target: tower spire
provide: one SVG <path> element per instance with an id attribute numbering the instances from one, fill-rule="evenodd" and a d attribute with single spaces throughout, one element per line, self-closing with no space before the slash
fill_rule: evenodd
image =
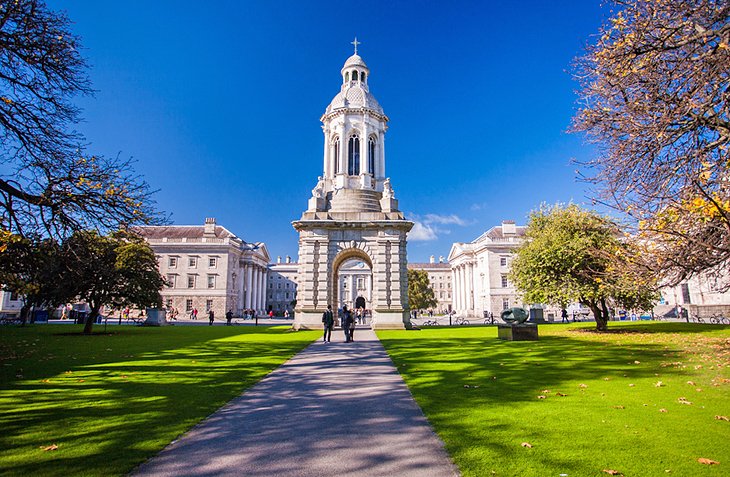
<path id="1" fill-rule="evenodd" d="M 354 54 L 357 55 L 358 53 L 358 45 L 362 43 L 357 40 L 357 37 L 355 37 L 354 41 L 350 43 L 354 45 Z"/>

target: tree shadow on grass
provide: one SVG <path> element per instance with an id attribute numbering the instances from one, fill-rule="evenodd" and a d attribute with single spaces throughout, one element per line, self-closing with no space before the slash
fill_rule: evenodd
<path id="1" fill-rule="evenodd" d="M 4 384 L 0 390 L 0 404 L 4 410 L 0 415 L 0 448 L 4 449 L 5 458 L 0 461 L 0 472 L 4 475 L 118 475 L 126 473 L 137 463 L 151 456 L 181 433 L 259 380 L 310 342 L 313 335 L 285 336 L 283 331 L 236 329 L 217 331 L 151 335 L 135 330 L 121 336 L 99 337 L 52 337 L 58 346 L 27 356 L 15 364 L 24 367 L 24 379 Z M 76 360 L 60 358 L 64 346 L 79 347 L 86 345 L 96 347 L 91 351 L 69 350 Z M 38 446 L 59 445 L 58 451 L 43 452 Z M 46 359 L 49 350 L 55 358 Z"/>
<path id="2" fill-rule="evenodd" d="M 588 456 L 567 458 L 564 453 L 538 451 L 528 454 L 519 444 L 520 439 L 533 442 L 548 439 L 555 431 L 542 426 L 543 412 L 557 416 L 555 422 L 572 429 L 585 424 L 581 415 L 592 421 L 598 413 L 612 411 L 613 397 L 604 395 L 617 379 L 627 387 L 632 380 L 678 378 L 688 374 L 687 370 L 670 364 L 678 360 L 683 350 L 669 343 L 636 342 L 634 333 L 686 333 L 686 326 L 643 326 L 638 324 L 619 328 L 617 336 L 568 331 L 560 335 L 547 335 L 534 342 L 513 342 L 497 340 L 495 330 L 470 331 L 434 330 L 410 339 L 403 335 L 381 336 L 382 341 L 422 408 L 446 443 L 449 450 L 460 462 L 468 461 L 479 470 L 476 475 L 487 475 L 496 468 L 488 466 L 496 460 L 519 466 L 520 459 L 529 459 L 526 468 L 558 469 L 571 475 L 585 475 Z M 621 340 L 620 331 L 628 332 L 625 340 Z M 474 457 L 482 451 L 489 457 Z M 606 411 L 595 411 L 596 406 Z"/>

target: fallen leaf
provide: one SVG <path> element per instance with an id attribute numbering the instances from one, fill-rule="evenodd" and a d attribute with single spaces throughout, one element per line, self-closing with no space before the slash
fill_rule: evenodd
<path id="1" fill-rule="evenodd" d="M 44 379 L 40 382 L 45 383 L 50 383 L 49 379 Z"/>
<path id="2" fill-rule="evenodd" d="M 618 406 L 613 406 L 614 409 L 624 409 L 626 408 L 622 405 L 616 405 Z"/>
<path id="3" fill-rule="evenodd" d="M 702 389 L 700 388 L 696 388 L 697 393 L 698 392 L 702 392 Z"/>
<path id="4" fill-rule="evenodd" d="M 533 447 L 530 443 L 526 442 L 522 442 L 521 445 L 522 447 L 531 448 Z"/>
<path id="5" fill-rule="evenodd" d="M 80 379 L 76 382 L 83 382 L 86 380 L 82 379 Z"/>
<path id="6" fill-rule="evenodd" d="M 655 387 L 662 387 L 666 385 L 661 381 L 659 381 L 655 383 Z"/>
<path id="7" fill-rule="evenodd" d="M 699 463 L 707 465 L 713 465 L 720 464 L 718 463 L 720 462 L 705 458 L 699 458 L 698 461 Z"/>
<path id="8" fill-rule="evenodd" d="M 546 389 L 544 390 L 542 390 L 541 393 L 546 394 L 546 393 L 550 393 L 551 391 Z"/>
<path id="9" fill-rule="evenodd" d="M 559 392 L 557 392 L 556 395 L 562 397 L 568 396 L 567 395 L 567 394 Z"/>
<path id="10" fill-rule="evenodd" d="M 616 470 L 610 469 L 603 469 L 602 472 L 611 475 L 623 475 L 622 473 Z"/>
<path id="11" fill-rule="evenodd" d="M 667 409 L 665 409 L 663 408 L 659 410 L 659 412 L 666 413 L 668 412 Z"/>
<path id="12" fill-rule="evenodd" d="M 695 382 L 693 381 L 687 381 L 687 384 L 693 386 L 695 386 Z"/>
<path id="13" fill-rule="evenodd" d="M 53 444 L 49 446 L 40 446 L 40 450 L 41 449 L 44 451 L 54 451 L 58 449 L 58 445 L 54 444 Z"/>
<path id="14" fill-rule="evenodd" d="M 716 414 L 715 419 L 718 420 L 730 421 L 730 417 L 729 419 L 728 416 L 721 415 L 717 415 Z"/>
<path id="15" fill-rule="evenodd" d="M 579 384 L 579 388 L 586 388 L 589 387 L 585 384 Z"/>
<path id="16" fill-rule="evenodd" d="M 544 395 L 539 395 L 538 394 L 537 399 L 546 399 L 546 396 Z"/>
<path id="17" fill-rule="evenodd" d="M 634 364 L 640 364 L 640 361 L 636 360 L 635 359 Z"/>
<path id="18" fill-rule="evenodd" d="M 632 384 L 627 385 L 630 387 L 634 387 L 636 385 L 632 383 Z"/>
<path id="19" fill-rule="evenodd" d="M 470 385 L 465 384 L 463 387 L 466 388 L 470 388 Z"/>

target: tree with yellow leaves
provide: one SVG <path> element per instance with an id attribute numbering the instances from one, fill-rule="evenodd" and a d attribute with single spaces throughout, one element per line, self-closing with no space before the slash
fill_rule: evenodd
<path id="1" fill-rule="evenodd" d="M 625 213 L 642 242 L 643 266 L 660 274 L 667 284 L 675 284 L 697 273 L 715 274 L 720 279 L 730 264 L 730 6 L 727 0 L 613 0 L 617 9 L 585 56 L 577 60 L 576 77 L 580 83 L 579 110 L 574 119 L 573 129 L 584 133 L 599 149 L 596 158 L 584 164 L 580 175 L 596 185 L 596 199 Z"/>
<path id="2" fill-rule="evenodd" d="M 75 230 L 93 228 L 105 231 L 133 225 L 159 223 L 162 218 L 154 209 L 149 186 L 134 171 L 130 160 L 90 154 L 86 150 L 85 138 L 73 128 L 80 120 L 79 110 L 71 103 L 75 96 L 92 94 L 79 38 L 70 31 L 70 22 L 63 14 L 50 11 L 42 0 L 0 0 L 0 161 L 3 165 L 0 175 L 0 231 L 26 236 L 51 236 L 63 238 Z"/>

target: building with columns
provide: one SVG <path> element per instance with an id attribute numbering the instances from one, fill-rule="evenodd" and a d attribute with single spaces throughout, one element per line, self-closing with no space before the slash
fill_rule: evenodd
<path id="1" fill-rule="evenodd" d="M 429 282 L 438 303 L 434 311 L 438 313 L 447 313 L 451 310 L 453 305 L 452 296 L 452 272 L 450 264 L 445 261 L 444 257 L 440 257 L 437 263 L 435 256 L 431 256 L 428 263 L 408 263 L 408 269 L 423 270 L 428 274 Z"/>
<path id="2" fill-rule="evenodd" d="M 321 316 L 328 306 L 341 307 L 340 281 L 341 267 L 352 260 L 363 262 L 371 275 L 372 299 L 363 307 L 372 310 L 372 326 L 378 328 L 402 328 L 410 326 L 407 294 L 406 235 L 414 223 L 407 221 L 398 207 L 393 188 L 385 170 L 385 136 L 389 119 L 369 89 L 370 70 L 357 52 L 358 41 L 354 41 L 355 53 L 347 59 L 341 70 L 341 86 L 321 117 L 324 143 L 322 174 L 314 188 L 306 210 L 293 226 L 299 234 L 299 273 L 295 328 L 321 326 Z"/>
<path id="3" fill-rule="evenodd" d="M 453 287 L 453 307 L 457 314 L 470 317 L 482 317 L 485 311 L 498 315 L 506 308 L 523 305 L 515 289 L 507 278 L 513 252 L 522 242 L 526 227 L 517 225 L 512 221 L 503 221 L 501 226 L 493 227 L 473 241 L 465 243 L 458 242 L 453 244 L 448 257 L 451 268 Z"/>
<path id="4" fill-rule="evenodd" d="M 215 218 L 207 218 L 203 226 L 185 226 L 177 225 L 140 227 L 139 231 L 158 257 L 160 272 L 168 280 L 168 286 L 162 289 L 163 304 L 177 309 L 182 316 L 195 308 L 201 314 L 211 309 L 221 319 L 229 309 L 239 315 L 246 309 L 253 309 L 263 314 L 266 307 L 266 279 L 270 259 L 265 243 L 249 243 L 239 238 L 224 227 L 217 225 Z"/>
<path id="5" fill-rule="evenodd" d="M 282 316 L 286 310 L 291 315 L 294 309 L 292 302 L 296 300 L 297 286 L 297 279 L 299 264 L 292 261 L 288 255 L 283 263 L 279 256 L 275 264 L 270 264 L 267 279 L 267 300 L 266 307 L 267 313 L 270 309 L 278 316 Z"/>

